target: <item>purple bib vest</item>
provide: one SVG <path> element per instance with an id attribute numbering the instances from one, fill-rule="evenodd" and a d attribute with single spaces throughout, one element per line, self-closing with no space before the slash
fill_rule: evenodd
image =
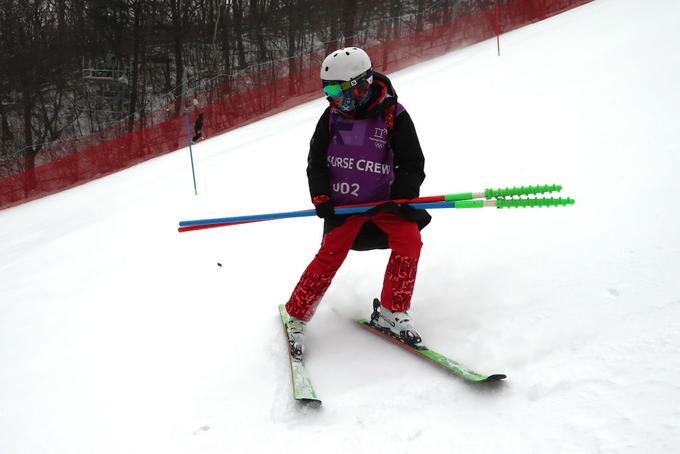
<path id="1" fill-rule="evenodd" d="M 385 200 L 390 199 L 390 188 L 394 180 L 393 153 L 387 140 L 388 132 L 383 115 L 360 120 L 347 118 L 333 108 L 330 113 L 330 128 L 331 138 L 327 153 L 327 165 L 329 170 L 331 197 L 334 205 L 361 203 Z M 394 115 L 395 119 L 405 109 L 397 103 Z"/>

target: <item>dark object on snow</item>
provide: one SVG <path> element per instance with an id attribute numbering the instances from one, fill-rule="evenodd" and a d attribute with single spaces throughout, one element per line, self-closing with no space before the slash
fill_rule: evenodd
<path id="1" fill-rule="evenodd" d="M 194 127 L 195 132 L 195 136 L 192 138 L 192 142 L 196 142 L 202 138 L 202 128 L 204 119 L 204 115 L 203 113 L 199 113 L 198 117 L 196 120 Z"/>

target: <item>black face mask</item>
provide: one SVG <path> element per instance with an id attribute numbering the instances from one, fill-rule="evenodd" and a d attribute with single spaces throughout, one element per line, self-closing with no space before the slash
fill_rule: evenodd
<path id="1" fill-rule="evenodd" d="M 356 86 L 344 91 L 342 100 L 339 104 L 339 106 L 342 111 L 349 112 L 353 111 L 358 107 L 365 105 L 371 97 L 371 85 L 366 81 L 362 81 L 365 83 L 360 83 Z"/>

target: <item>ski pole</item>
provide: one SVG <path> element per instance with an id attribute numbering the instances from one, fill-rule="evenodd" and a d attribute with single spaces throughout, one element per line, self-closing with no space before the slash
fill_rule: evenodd
<path id="1" fill-rule="evenodd" d="M 185 120 L 187 132 L 187 137 L 190 156 L 193 181 L 194 191 L 195 195 L 197 195 L 197 190 L 195 173 L 193 155 L 192 150 L 191 135 L 189 123 L 189 117 L 188 112 L 189 111 L 185 110 Z"/>
<path id="2" fill-rule="evenodd" d="M 415 199 L 396 200 L 395 203 L 407 203 L 417 209 L 430 209 L 453 208 L 463 209 L 491 207 L 502 208 L 537 207 L 564 206 L 573 204 L 575 200 L 568 198 L 504 198 L 480 200 L 468 199 L 431 201 L 427 199 L 438 198 L 442 196 L 434 196 Z M 220 218 L 184 221 L 180 222 L 179 232 L 183 232 L 197 230 L 270 220 L 298 217 L 308 217 L 317 215 L 314 209 L 296 211 Z M 341 215 L 362 213 L 372 209 L 382 203 L 368 204 L 348 205 L 335 207 L 335 213 Z"/>

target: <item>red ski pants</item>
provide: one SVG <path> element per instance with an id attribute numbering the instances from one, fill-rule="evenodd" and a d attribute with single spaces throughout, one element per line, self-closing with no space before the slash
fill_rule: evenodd
<path id="1" fill-rule="evenodd" d="M 333 278 L 345 259 L 356 237 L 364 223 L 369 220 L 378 226 L 388 236 L 388 246 L 392 250 L 384 277 L 381 299 L 382 306 L 393 311 L 405 311 L 409 309 L 414 286 L 422 242 L 418 226 L 415 222 L 407 220 L 393 213 L 382 212 L 369 217 L 359 215 L 349 216 L 343 224 L 324 235 L 319 251 L 304 272 L 286 305 L 286 310 L 290 315 L 306 321 L 310 320 Z"/>

